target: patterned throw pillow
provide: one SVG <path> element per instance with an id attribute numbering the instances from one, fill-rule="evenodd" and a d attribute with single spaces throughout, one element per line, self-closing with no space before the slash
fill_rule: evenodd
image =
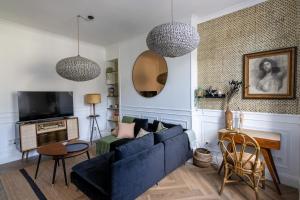
<path id="1" fill-rule="evenodd" d="M 143 137 L 144 136 L 150 133 L 150 132 L 147 131 L 141 128 L 137 136 L 135 137 L 138 138 Z"/>
<path id="2" fill-rule="evenodd" d="M 124 138 L 134 138 L 134 129 L 135 123 L 123 123 L 119 122 L 118 129 L 118 134 L 117 138 L 121 139 Z"/>
<path id="3" fill-rule="evenodd" d="M 159 133 L 160 131 L 168 129 L 168 128 L 165 127 L 162 123 L 163 122 L 159 122 L 158 126 L 157 127 L 156 133 Z"/>

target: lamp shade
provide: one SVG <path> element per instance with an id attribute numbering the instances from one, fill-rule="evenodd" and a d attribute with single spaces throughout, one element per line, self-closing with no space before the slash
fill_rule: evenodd
<path id="1" fill-rule="evenodd" d="M 146 40 L 147 45 L 149 49 L 154 51 L 165 57 L 177 57 L 182 56 L 192 51 L 198 47 L 200 39 L 199 35 L 197 31 L 194 27 L 189 24 L 178 22 L 174 22 L 170 23 L 167 23 L 159 25 L 153 28 L 149 33 Z"/>
<path id="2" fill-rule="evenodd" d="M 97 104 L 101 102 L 101 95 L 99 93 L 95 93 L 93 94 L 86 94 L 85 97 L 85 102 L 88 104 Z"/>
<path id="3" fill-rule="evenodd" d="M 65 58 L 59 61 L 56 66 L 56 70 L 59 75 L 66 79 L 76 81 L 86 81 L 91 80 L 99 76 L 101 70 L 98 64 L 95 62 L 86 58 L 82 57 L 78 55 L 78 56 L 71 57 Z"/>

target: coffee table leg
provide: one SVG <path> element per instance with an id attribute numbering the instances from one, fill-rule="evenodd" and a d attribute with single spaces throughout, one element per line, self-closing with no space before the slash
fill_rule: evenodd
<path id="1" fill-rule="evenodd" d="M 53 159 L 55 160 L 54 167 L 53 175 L 52 179 L 52 183 L 53 185 L 55 181 L 56 171 L 58 160 L 57 158 Z"/>
<path id="2" fill-rule="evenodd" d="M 86 154 L 89 160 L 90 160 L 90 154 L 88 150 L 86 153 Z"/>
<path id="3" fill-rule="evenodd" d="M 41 156 L 43 155 L 39 154 L 37 166 L 35 174 L 35 180 L 37 177 L 38 172 L 41 159 Z"/>
<path id="4" fill-rule="evenodd" d="M 65 182 L 66 186 L 68 186 L 67 178 L 66 173 L 65 162 L 64 158 L 62 158 L 62 162 L 64 174 Z"/>

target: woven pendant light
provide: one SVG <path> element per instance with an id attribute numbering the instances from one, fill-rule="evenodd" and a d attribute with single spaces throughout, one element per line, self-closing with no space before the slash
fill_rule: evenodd
<path id="1" fill-rule="evenodd" d="M 78 15 L 77 17 L 78 37 L 78 54 L 77 56 L 64 58 L 57 63 L 56 66 L 56 72 L 61 76 L 66 79 L 76 81 L 86 81 L 91 80 L 99 76 L 101 72 L 99 65 L 95 62 L 87 58 L 79 56 L 79 19 L 82 18 L 87 21 L 94 19 L 91 15 L 87 18 L 83 18 L 82 16 Z"/>
<path id="2" fill-rule="evenodd" d="M 200 40 L 199 35 L 195 27 L 194 27 L 189 24 L 178 22 L 173 22 L 173 0 L 171 0 L 171 8 L 172 22 L 159 25 L 153 28 L 148 34 L 146 41 L 147 45 L 149 49 L 154 51 L 165 57 L 179 57 L 191 52 L 198 47 Z"/>

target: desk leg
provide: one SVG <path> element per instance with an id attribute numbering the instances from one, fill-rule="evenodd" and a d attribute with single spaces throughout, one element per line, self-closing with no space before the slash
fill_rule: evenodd
<path id="1" fill-rule="evenodd" d="M 279 176 L 274 162 L 273 157 L 271 153 L 271 150 L 268 150 L 269 157 L 272 165 L 274 169 L 276 178 L 277 178 L 277 182 L 280 184 L 281 184 Z"/>
<path id="2" fill-rule="evenodd" d="M 279 180 L 277 183 L 277 178 L 278 174 L 276 177 L 277 172 L 276 167 L 274 164 L 272 156 L 270 149 L 268 149 L 262 148 L 261 151 L 271 176 L 274 184 L 277 190 L 278 194 L 282 195 L 281 194 L 281 192 L 278 184 Z"/>
<path id="3" fill-rule="evenodd" d="M 35 174 L 35 180 L 37 177 L 38 172 L 41 159 L 41 154 L 39 154 L 37 166 Z"/>

